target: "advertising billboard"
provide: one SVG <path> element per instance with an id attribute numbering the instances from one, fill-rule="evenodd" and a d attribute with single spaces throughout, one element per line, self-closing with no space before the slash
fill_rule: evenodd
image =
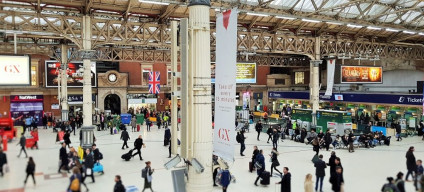
<path id="1" fill-rule="evenodd" d="M 341 66 L 341 83 L 357 83 L 361 84 L 368 83 L 382 83 L 383 78 L 382 76 L 383 74 L 382 67 L 376 67 L 356 66 Z"/>
<path id="2" fill-rule="evenodd" d="M 30 80 L 31 74 L 30 56 L 28 55 L 0 55 L 0 86 L 29 86 L 31 82 Z"/>
<path id="3" fill-rule="evenodd" d="M 82 61 L 74 61 L 76 62 L 72 62 L 68 63 L 67 72 L 68 79 L 67 80 L 67 86 L 70 87 L 83 87 L 83 65 Z M 45 62 L 46 74 L 46 87 L 57 87 L 58 85 L 58 75 L 60 71 L 60 62 L 56 61 L 47 61 Z M 92 87 L 96 87 L 97 85 L 96 70 L 96 64 L 95 62 L 91 62 L 91 83 Z"/>
<path id="4" fill-rule="evenodd" d="M 237 62 L 236 65 L 236 83 L 256 83 L 256 63 L 247 63 Z M 217 64 L 213 63 L 211 65 L 211 77 L 212 83 L 215 83 L 215 71 L 216 65 Z"/>

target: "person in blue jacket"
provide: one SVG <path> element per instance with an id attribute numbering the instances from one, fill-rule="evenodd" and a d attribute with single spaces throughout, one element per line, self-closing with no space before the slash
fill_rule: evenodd
<path id="1" fill-rule="evenodd" d="M 254 184 L 257 186 L 258 186 L 257 183 L 260 178 L 262 174 L 265 170 L 265 159 L 263 155 L 263 150 L 260 150 L 259 153 L 256 158 L 255 163 L 258 162 L 261 166 L 261 167 L 259 170 L 257 167 L 257 177 Z"/>
<path id="2" fill-rule="evenodd" d="M 226 192 L 232 178 L 230 173 L 229 170 L 223 170 L 221 174 L 221 183 L 223 191 L 224 192 Z"/>

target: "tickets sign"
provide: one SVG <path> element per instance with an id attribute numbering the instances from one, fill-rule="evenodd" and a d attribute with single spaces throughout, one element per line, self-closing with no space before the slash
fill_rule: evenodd
<path id="1" fill-rule="evenodd" d="M 366 83 L 382 83 L 383 78 L 382 77 L 382 67 L 376 67 L 356 66 L 341 66 L 341 83 L 361 83 L 359 84 Z"/>

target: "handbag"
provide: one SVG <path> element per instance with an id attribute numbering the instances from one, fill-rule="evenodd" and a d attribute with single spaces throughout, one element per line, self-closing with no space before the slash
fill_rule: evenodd
<path id="1" fill-rule="evenodd" d="M 10 171 L 9 168 L 8 164 L 4 164 L 2 170 L 6 173 L 8 173 Z"/>
<path id="2" fill-rule="evenodd" d="M 93 173 L 92 174 L 92 169 L 91 168 L 87 168 L 86 171 L 86 175 L 92 175 Z"/>
<path id="3" fill-rule="evenodd" d="M 257 160 L 254 165 L 257 170 L 260 169 L 262 169 L 262 166 Z"/>

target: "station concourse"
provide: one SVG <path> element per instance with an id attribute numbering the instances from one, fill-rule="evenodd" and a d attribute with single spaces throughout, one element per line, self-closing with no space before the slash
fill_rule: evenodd
<path id="1" fill-rule="evenodd" d="M 0 177 L 0 192 L 41 191 L 121 191 L 134 192 L 147 190 L 169 192 L 265 191 L 327 191 L 383 191 L 388 190 L 421 191 L 423 169 L 418 160 L 424 159 L 423 89 L 424 85 L 424 2 L 417 0 L 406 1 L 400 0 L 353 1 L 347 0 L 218 0 L 11 0 L 0 2 L 0 139 L 0 169 L 5 174 Z M 333 150 L 341 161 L 341 167 L 328 161 Z M 321 172 L 325 172 L 322 190 L 315 184 Z M 254 146 L 264 152 L 252 160 Z M 386 186 L 388 176 L 400 180 Z M 306 174 L 312 174 L 312 182 L 305 182 Z M 317 167 L 325 164 L 327 169 L 319 171 Z M 123 147 L 123 140 L 127 140 L 129 147 Z M 324 163 L 317 158 L 322 154 Z"/>

